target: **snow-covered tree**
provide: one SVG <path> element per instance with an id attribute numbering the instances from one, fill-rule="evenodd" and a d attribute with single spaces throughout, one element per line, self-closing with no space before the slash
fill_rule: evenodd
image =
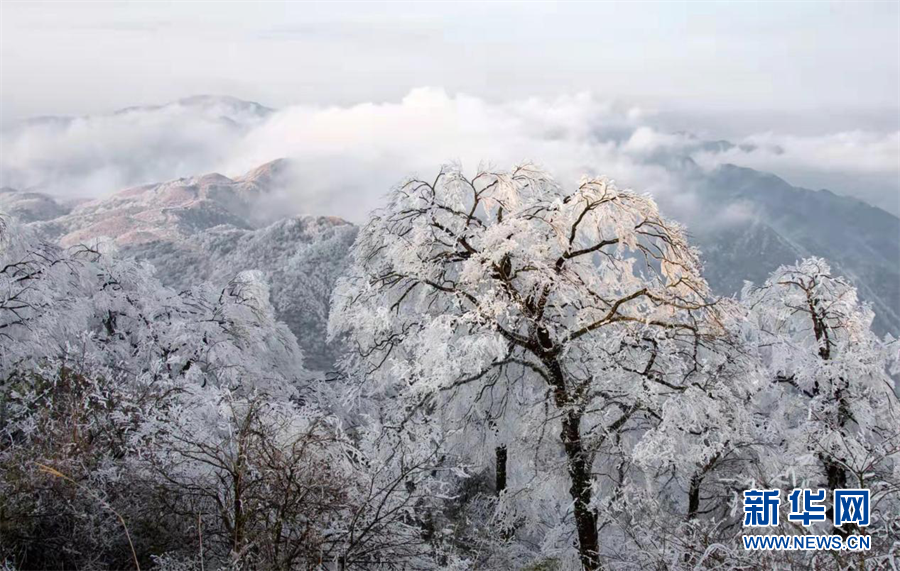
<path id="1" fill-rule="evenodd" d="M 827 262 L 813 258 L 779 269 L 761 286 L 746 286 L 740 300 L 711 298 L 695 251 L 681 226 L 662 217 L 652 200 L 602 178 L 586 178 L 569 191 L 532 164 L 506 171 L 483 169 L 470 178 L 451 165 L 430 180 L 411 179 L 395 188 L 385 208 L 373 214 L 352 249 L 352 266 L 333 291 L 331 308 L 323 301 L 344 262 L 317 276 L 306 276 L 356 234 L 344 228 L 327 247 L 291 253 L 291 240 L 306 224 L 286 224 L 258 242 L 237 233 L 214 237 L 237 260 L 266 257 L 277 314 L 264 273 L 222 266 L 215 285 L 193 278 L 186 262 L 179 290 L 160 284 L 153 267 L 92 244 L 62 248 L 14 220 L 0 216 L 0 568 L 311 569 L 728 569 L 779 568 L 808 569 L 889 568 L 900 538 L 900 405 L 893 379 L 900 373 L 900 343 L 871 333 L 873 315 L 849 281 L 832 275 Z M 779 533 L 867 534 L 873 549 L 864 553 L 751 552 L 742 548 L 742 491 L 759 488 L 868 488 L 872 493 L 870 526 L 834 528 L 829 521 L 804 529 L 783 517 Z M 346 351 L 335 374 L 309 372 L 294 334 L 277 316 L 318 324 L 330 313 L 329 338 L 303 344 L 321 351 L 316 366 L 329 366 L 335 352 Z M 312 298 L 294 299 L 303 288 L 315 290 Z"/>
<path id="2" fill-rule="evenodd" d="M 145 306 L 152 306 L 167 293 L 155 289 L 153 279 L 139 264 L 108 262 L 97 250 L 81 247 L 65 250 L 42 241 L 40 237 L 9 220 L 0 251 L 0 329 L 3 339 L 0 351 L 0 510 L 4 517 L 0 557 L 12 556 L 11 562 L 29 567 L 81 567 L 98 558 L 114 566 L 132 566 L 135 553 L 116 516 L 128 507 L 140 505 L 141 487 L 132 485 L 125 463 L 135 452 L 129 438 L 144 421 L 160 395 L 159 358 L 148 359 L 155 331 L 139 317 Z"/>
<path id="3" fill-rule="evenodd" d="M 206 376 L 203 380 L 235 390 L 249 383 L 251 388 L 291 392 L 303 377 L 302 355 L 294 338 L 285 325 L 277 321 L 268 300 L 268 287 L 258 272 L 240 272 L 221 289 L 200 282 L 187 291 L 177 292 L 159 285 L 150 266 L 102 254 L 97 249 L 84 246 L 65 249 L 43 241 L 40 237 L 10 221 L 0 259 L 0 289 L 0 330 L 5 342 L 0 366 L 4 375 L 39 365 L 42 358 L 70 353 L 93 354 L 132 374 L 153 369 L 157 361 L 163 365 L 162 372 L 174 378 L 188 374 Z"/>
<path id="4" fill-rule="evenodd" d="M 151 267 L 85 247 L 63 249 L 11 221 L 3 227 L 0 266 L 0 460 L 0 560 L 25 568 L 148 567 L 155 556 L 162 566 L 306 569 L 324 564 L 344 569 L 433 565 L 439 540 L 423 534 L 419 512 L 442 493 L 432 482 L 433 451 L 409 463 L 410 456 L 377 457 L 371 432 L 349 439 L 305 368 L 296 340 L 286 326 L 275 319 L 266 284 L 259 272 L 240 272 L 222 288 L 199 282 L 181 293 L 159 285 Z"/>
<path id="5" fill-rule="evenodd" d="M 588 178 L 568 192 L 535 166 L 524 165 L 505 172 L 482 170 L 469 179 L 456 167 L 443 168 L 433 180 L 410 179 L 392 193 L 387 207 L 374 215 L 361 232 L 354 248 L 352 273 L 335 290 L 331 334 L 347 333 L 356 352 L 345 364 L 360 381 L 361 394 L 392 403 L 388 409 L 399 426 L 438 424 L 451 440 L 447 453 L 477 464 L 495 456 L 505 529 L 514 529 L 522 519 L 545 528 L 554 517 L 565 521 L 570 506 L 578 541 L 567 540 L 564 527 L 543 534 L 544 552 L 566 558 L 566 545 L 577 544 L 579 565 L 593 570 L 601 566 L 599 531 L 621 504 L 633 447 L 647 430 L 660 423 L 668 397 L 681 394 L 689 406 L 695 386 L 699 351 L 723 332 L 711 305 L 698 258 L 680 226 L 663 218 L 652 200 L 600 178 Z M 516 514 L 524 490 L 529 494 L 531 514 Z M 568 501 L 551 508 L 554 491 L 568 488 Z M 711 443 L 697 454 L 708 456 L 717 444 Z"/>
<path id="6" fill-rule="evenodd" d="M 896 537 L 900 490 L 897 477 L 900 471 L 900 405 L 888 369 L 897 352 L 897 342 L 880 340 L 871 330 L 872 310 L 858 300 L 856 288 L 844 278 L 833 275 L 826 261 L 812 258 L 776 270 L 762 286 L 745 288 L 743 299 L 750 312 L 760 358 L 766 367 L 771 386 L 759 395 L 758 407 L 764 419 L 770 445 L 765 471 L 774 485 L 789 472 L 795 481 L 804 481 L 811 487 L 833 490 L 839 488 L 870 488 L 873 495 L 873 524 L 865 530 L 868 534 Z M 841 533 L 854 531 L 847 523 Z"/>

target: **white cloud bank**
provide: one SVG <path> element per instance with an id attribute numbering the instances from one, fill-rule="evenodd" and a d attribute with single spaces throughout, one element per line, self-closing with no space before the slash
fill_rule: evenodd
<path id="1" fill-rule="evenodd" d="M 702 210 L 692 194 L 692 172 L 731 163 L 776 173 L 795 185 L 828 189 L 860 198 L 896 214 L 900 213 L 900 132 L 853 131 L 814 137 L 777 133 L 752 134 L 733 142 L 710 142 L 690 134 L 665 132 L 651 113 L 584 94 L 556 98 L 493 102 L 465 95 L 450 96 L 440 89 L 415 89 L 398 102 L 361 104 L 343 107 L 295 106 L 275 111 L 228 99 L 200 98 L 154 108 L 136 108 L 109 115 L 69 119 L 44 119 L 19 124 L 0 133 L 0 184 L 20 188 L 35 188 L 63 196 L 102 196 L 128 186 L 215 171 L 234 176 L 280 156 L 295 159 L 298 176 L 290 191 L 298 212 L 339 215 L 358 221 L 379 204 L 381 196 L 394 184 L 411 172 L 430 176 L 441 163 L 456 159 L 472 170 L 482 161 L 502 167 L 527 159 L 537 161 L 567 184 L 584 174 L 606 174 L 626 186 L 653 193 L 672 215 L 690 221 Z"/>

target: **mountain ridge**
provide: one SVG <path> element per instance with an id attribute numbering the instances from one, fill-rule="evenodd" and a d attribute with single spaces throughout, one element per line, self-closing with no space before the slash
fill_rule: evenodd
<path id="1" fill-rule="evenodd" d="M 167 286 L 185 290 L 203 280 L 222 286 L 242 270 L 260 270 L 270 284 L 271 301 L 278 317 L 292 329 L 305 353 L 311 368 L 330 369 L 337 353 L 326 341 L 326 327 L 332 286 L 346 267 L 350 250 L 358 227 L 340 218 L 328 216 L 284 216 L 274 219 L 259 209 L 259 202 L 282 183 L 288 164 L 279 158 L 233 178 L 212 173 L 126 188 L 108 197 L 76 205 L 56 217 L 46 216 L 47 204 L 56 204 L 52 196 L 35 193 L 41 199 L 8 204 L 16 208 L 12 213 L 48 238 L 64 246 L 107 243 L 114 246 L 119 255 L 149 262 L 156 268 L 157 277 Z M 0 209 L 10 210 L 2 197 L 20 194 L 11 189 L 0 194 Z"/>
<path id="2" fill-rule="evenodd" d="M 349 263 L 349 252 L 359 227 L 336 216 L 285 216 L 286 209 L 261 208 L 280 189 L 291 188 L 291 161 L 279 158 L 234 177 L 211 173 L 127 188 L 105 198 L 74 205 L 61 205 L 49 195 L 5 189 L 0 192 L 0 208 L 18 217 L 62 245 L 108 241 L 114 243 L 120 254 L 153 263 L 162 282 L 181 290 L 200 280 L 223 284 L 241 270 L 260 270 L 270 282 L 272 301 L 278 315 L 293 330 L 313 367 L 322 370 L 332 368 L 337 352 L 324 340 L 332 287 Z M 736 295 L 747 280 L 761 284 L 776 267 L 813 255 L 829 259 L 837 273 L 846 275 L 875 310 L 877 331 L 900 333 L 900 269 L 890 259 L 900 259 L 900 246 L 889 237 L 900 235 L 900 219 L 863 201 L 830 193 L 794 187 L 777 176 L 736 166 L 723 166 L 708 175 L 699 189 L 702 196 L 722 208 L 729 205 L 748 206 L 753 215 L 733 223 L 690 232 L 702 253 L 707 278 L 717 295 Z"/>
<path id="3" fill-rule="evenodd" d="M 751 204 L 755 220 L 766 225 L 780 237 L 782 244 L 773 256 L 759 261 L 758 267 L 768 273 L 783 264 L 791 264 L 803 257 L 816 256 L 828 259 L 836 273 L 844 275 L 858 287 L 862 298 L 872 304 L 876 314 L 875 329 L 882 333 L 900 331 L 900 219 L 886 211 L 856 198 L 844 196 L 825 190 L 813 190 L 793 186 L 779 176 L 729 164 L 714 171 L 705 190 L 709 199 Z M 701 251 L 711 251 L 717 243 L 736 231 L 733 227 L 697 236 Z M 741 273 L 735 268 L 741 264 L 739 257 L 731 256 L 728 260 L 718 259 L 717 264 L 733 263 L 732 276 Z M 758 273 L 752 281 L 760 284 L 763 276 Z M 732 289 L 735 284 L 729 283 L 729 287 L 720 290 Z M 788 250 L 795 255 L 789 260 Z"/>

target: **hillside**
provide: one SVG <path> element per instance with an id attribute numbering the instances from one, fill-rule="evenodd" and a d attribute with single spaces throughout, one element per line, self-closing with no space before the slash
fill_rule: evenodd
<path id="1" fill-rule="evenodd" d="M 283 218 L 272 223 L 256 209 L 271 189 L 277 186 L 284 167 L 284 161 L 274 161 L 232 179 L 216 173 L 184 178 L 124 190 L 108 198 L 84 203 L 68 209 L 57 203 L 52 197 L 38 193 L 21 194 L 22 198 L 0 203 L 9 212 L 65 246 L 110 243 L 121 255 L 151 262 L 164 285 L 185 289 L 201 281 L 224 284 L 242 270 L 261 270 L 270 282 L 272 303 L 279 319 L 287 323 L 297 337 L 310 368 L 327 369 L 333 365 L 334 355 L 324 339 L 331 289 L 347 262 L 346 258 L 357 231 L 356 227 L 338 218 L 301 216 Z M 20 193 L 9 191 L 0 195 L 20 197 Z"/>
<path id="2" fill-rule="evenodd" d="M 358 227 L 337 217 L 273 216 L 272 191 L 290 185 L 288 161 L 277 160 L 233 179 L 214 173 L 126 189 L 107 198 L 79 204 L 61 204 L 48 195 L 4 189 L 0 194 L 0 208 L 41 230 L 48 237 L 64 245 L 104 242 L 112 243 L 120 254 L 151 262 L 164 284 L 183 289 L 204 279 L 222 285 L 241 270 L 261 270 L 271 284 L 272 302 L 279 318 L 287 323 L 297 336 L 310 367 L 325 370 L 334 365 L 335 351 L 324 341 L 331 287 L 347 266 L 349 249 L 356 237 Z M 746 279 L 760 284 L 776 267 L 813 255 L 829 259 L 836 272 L 853 279 L 863 299 L 871 303 L 876 313 L 875 329 L 880 333 L 900 331 L 900 219 L 862 202 L 830 193 L 793 187 L 780 178 L 749 169 L 727 166 L 714 171 L 703 178 L 702 193 L 719 208 L 736 204 L 753 214 L 741 221 L 692 232 L 705 260 L 705 275 L 716 292 L 728 296 L 740 291 Z"/>
<path id="3" fill-rule="evenodd" d="M 744 279 L 759 283 L 778 266 L 812 255 L 828 259 L 835 272 L 851 279 L 857 285 L 861 297 L 872 304 L 875 314 L 875 330 L 881 333 L 890 332 L 896 335 L 900 329 L 900 219 L 887 212 L 856 199 L 840 196 L 826 190 L 817 191 L 795 187 L 775 175 L 729 165 L 712 172 L 705 184 L 706 198 L 718 204 L 741 204 L 749 208 L 754 216 L 743 222 L 696 235 L 707 264 L 707 279 L 719 292 L 727 294 L 740 290 Z"/>

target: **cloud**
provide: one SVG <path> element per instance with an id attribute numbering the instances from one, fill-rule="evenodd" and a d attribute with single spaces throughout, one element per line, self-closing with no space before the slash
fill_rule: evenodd
<path id="1" fill-rule="evenodd" d="M 19 188 L 32 188 L 60 195 L 79 196 L 101 196 L 127 186 L 195 174 L 228 160 L 229 150 L 238 144 L 249 127 L 217 115 L 214 108 L 178 104 L 164 107 L 127 110 L 112 115 L 66 119 L 44 119 L 26 122 L 3 132 L 0 139 L 3 151 L 0 161 L 0 184 Z"/>
<path id="2" fill-rule="evenodd" d="M 770 133 L 747 136 L 741 144 L 720 152 L 701 151 L 693 154 L 698 163 L 708 168 L 726 163 L 730 163 L 775 173 L 797 184 L 815 189 L 825 188 L 853 196 L 896 214 L 900 213 L 900 131 L 881 133 L 861 131 L 848 131 L 819 136 L 798 136 Z"/>
<path id="3" fill-rule="evenodd" d="M 501 167 L 532 159 L 552 172 L 563 184 L 574 184 L 582 174 L 611 176 L 622 186 L 652 193 L 670 215 L 692 224 L 710 221 L 708 209 L 694 191 L 705 172 L 727 162 L 772 171 L 799 185 L 820 181 L 835 183 L 812 185 L 858 196 L 896 212 L 889 202 L 896 197 L 900 133 L 851 132 L 811 138 L 771 133 L 746 136 L 735 142 L 705 140 L 691 134 L 666 132 L 657 123 L 654 111 L 602 100 L 589 94 L 495 102 L 462 94 L 450 95 L 439 89 L 413 89 L 401 101 L 337 107 L 294 106 L 275 111 L 224 98 L 201 98 L 153 108 L 136 108 L 107 116 L 25 122 L 1 133 L 0 179 L 3 185 L 46 190 L 55 194 L 101 196 L 125 187 L 214 171 L 234 177 L 272 159 L 286 157 L 293 160 L 291 184 L 278 193 L 279 210 L 290 207 L 300 213 L 335 214 L 360 222 L 394 184 L 409 174 L 432 175 L 442 163 L 455 159 L 471 170 L 483 161 Z"/>

